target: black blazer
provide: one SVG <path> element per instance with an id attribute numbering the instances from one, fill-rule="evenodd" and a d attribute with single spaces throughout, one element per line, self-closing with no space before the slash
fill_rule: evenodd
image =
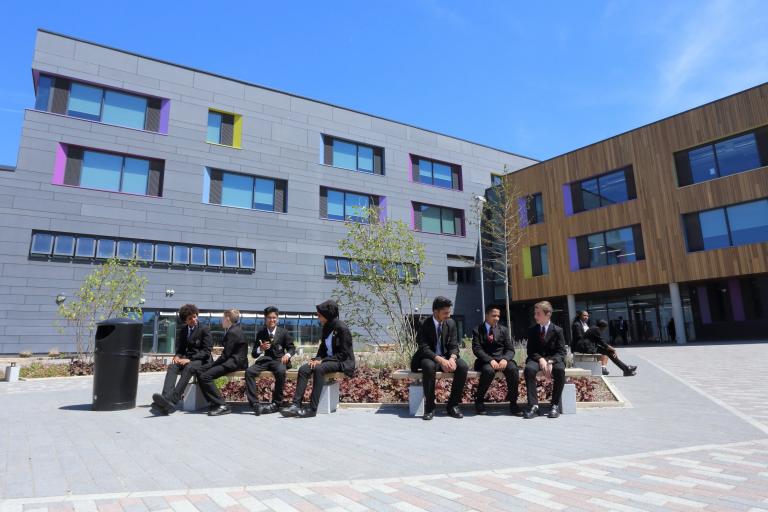
<path id="1" fill-rule="evenodd" d="M 437 357 L 436 350 L 438 341 L 436 328 L 434 322 L 434 317 L 431 316 L 422 322 L 417 333 L 416 339 L 417 349 L 413 357 L 413 361 L 419 361 L 424 358 L 433 360 Z M 455 321 L 449 318 L 444 323 L 442 331 L 441 348 L 443 357 L 448 358 L 454 354 L 459 357 L 459 350 L 457 328 Z"/>
<path id="2" fill-rule="evenodd" d="M 332 333 L 332 347 L 333 355 L 329 356 L 325 340 L 321 338 L 318 348 L 317 354 L 313 359 L 325 362 L 335 362 L 340 363 L 343 372 L 349 377 L 353 376 L 356 364 L 355 359 L 351 332 L 344 322 L 336 319 Z"/>
<path id="3" fill-rule="evenodd" d="M 559 363 L 565 363 L 566 351 L 565 341 L 562 328 L 550 322 L 543 343 L 540 339 L 539 335 L 541 328 L 537 323 L 531 326 L 528 331 L 527 360 L 537 362 L 541 357 Z"/>
<path id="4" fill-rule="evenodd" d="M 222 365 L 226 365 L 234 370 L 241 370 L 247 368 L 248 361 L 247 357 L 248 349 L 248 345 L 241 328 L 240 324 L 233 324 L 226 332 L 223 338 L 224 350 L 220 357 L 214 361 L 213 366 Z"/>
<path id="5" fill-rule="evenodd" d="M 293 356 L 296 351 L 294 343 L 288 331 L 278 325 L 275 330 L 275 334 L 270 347 L 267 351 L 263 353 L 263 357 L 275 360 L 279 360 L 287 353 Z M 265 341 L 269 341 L 269 330 L 265 327 L 257 332 L 256 339 L 252 352 L 252 356 L 256 358 L 260 356 L 258 352 L 261 342 Z M 286 366 L 290 367 L 290 363 Z"/>
<path id="6" fill-rule="evenodd" d="M 584 336 L 585 332 L 583 329 L 582 324 L 580 320 L 577 320 L 572 323 L 571 330 L 571 347 L 575 347 L 580 339 Z"/>
<path id="7" fill-rule="evenodd" d="M 192 361 L 200 361 L 204 364 L 211 361 L 211 354 L 213 343 L 209 327 L 199 324 L 197 325 L 188 340 L 188 325 L 182 324 L 177 331 L 176 342 L 176 355 L 182 358 L 186 358 Z"/>
<path id="8" fill-rule="evenodd" d="M 515 351 L 513 342 L 507 330 L 504 326 L 498 324 L 492 329 L 493 339 L 492 343 L 489 338 L 485 324 L 485 321 L 473 330 L 472 335 L 472 350 L 477 359 L 475 360 L 482 363 L 490 363 L 492 359 L 497 361 L 504 359 L 510 362 L 514 360 Z"/>
<path id="9" fill-rule="evenodd" d="M 607 343 L 603 338 L 601 332 L 597 327 L 590 327 L 584 335 L 583 337 L 575 346 L 576 351 L 593 354 L 597 352 L 599 348 L 605 348 L 609 345 Z"/>

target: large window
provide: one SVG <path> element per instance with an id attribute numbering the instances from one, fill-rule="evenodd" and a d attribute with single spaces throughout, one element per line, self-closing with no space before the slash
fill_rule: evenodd
<path id="1" fill-rule="evenodd" d="M 346 169 L 380 175 L 384 175 L 383 148 L 363 144 L 329 136 L 323 136 L 324 150 L 324 155 L 323 160 L 324 164 Z"/>
<path id="2" fill-rule="evenodd" d="M 469 283 L 473 283 L 473 269 L 470 267 L 456 267 L 448 266 L 448 282 L 456 284 Z"/>
<path id="3" fill-rule="evenodd" d="M 544 222 L 544 210 L 542 194 L 540 192 L 521 199 L 526 214 L 524 220 L 523 225 L 532 225 Z"/>
<path id="4" fill-rule="evenodd" d="M 336 220 L 347 220 L 355 222 L 365 222 L 367 221 L 364 215 L 364 209 L 379 206 L 381 203 L 381 198 L 358 193 L 321 187 L 320 194 L 321 203 L 320 208 L 320 214 L 321 218 Z"/>
<path id="5" fill-rule="evenodd" d="M 340 275 L 355 278 L 359 278 L 365 268 L 365 263 L 347 258 L 331 256 L 324 257 L 324 266 L 325 276 L 334 278 Z M 397 274 L 398 279 L 403 280 L 407 277 L 414 279 L 418 279 L 418 273 L 415 266 L 409 264 L 399 263 L 395 263 L 392 268 Z M 380 275 L 384 274 L 384 268 L 380 263 L 374 262 L 369 264 Z"/>
<path id="6" fill-rule="evenodd" d="M 641 228 L 638 225 L 581 236 L 575 239 L 577 252 L 572 258 L 576 257 L 578 262 L 577 269 L 592 268 L 644 260 L 645 259 Z"/>
<path id="7" fill-rule="evenodd" d="M 206 138 L 206 142 L 228 146 L 239 148 L 241 147 L 242 131 L 242 120 L 240 115 L 212 110 L 208 110 L 208 116 Z"/>
<path id="8" fill-rule="evenodd" d="M 412 175 L 413 181 L 425 184 L 451 189 L 462 190 L 461 166 L 417 156 L 411 155 L 412 169 Z"/>
<path id="9" fill-rule="evenodd" d="M 636 193 L 632 166 L 623 169 L 599 176 L 573 183 L 570 185 L 573 213 L 577 213 L 624 202 L 636 198 Z"/>
<path id="10" fill-rule="evenodd" d="M 164 100 L 73 81 L 59 77 L 41 75 L 38 81 L 35 109 L 63 114 L 74 117 L 132 128 L 157 132 L 161 131 L 161 120 Z"/>
<path id="11" fill-rule="evenodd" d="M 684 186 L 747 171 L 768 165 L 768 127 L 764 127 L 754 131 L 727 138 L 717 142 L 676 153 L 675 158 L 679 185 Z"/>
<path id="12" fill-rule="evenodd" d="M 688 251 L 693 252 L 754 243 L 768 242 L 768 199 L 738 204 L 716 209 L 685 214 L 683 220 Z"/>
<path id="13" fill-rule="evenodd" d="M 429 233 L 464 236 L 464 211 L 456 209 L 420 203 L 413 203 L 415 230 Z"/>
<path id="14" fill-rule="evenodd" d="M 287 181 L 229 172 L 216 169 L 206 169 L 204 184 L 204 202 L 211 204 L 273 212 L 286 212 Z"/>
<path id="15" fill-rule="evenodd" d="M 528 278 L 546 275 L 549 273 L 548 260 L 548 246 L 545 244 L 523 248 L 523 269 L 524 277 Z"/>

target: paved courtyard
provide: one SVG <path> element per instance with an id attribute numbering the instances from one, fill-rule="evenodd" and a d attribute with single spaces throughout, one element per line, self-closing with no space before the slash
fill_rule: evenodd
<path id="1" fill-rule="evenodd" d="M 768 343 L 623 348 L 624 358 L 640 367 L 637 378 L 610 377 L 611 381 L 629 403 L 627 408 L 583 409 L 554 421 L 543 417 L 529 421 L 503 415 L 475 417 L 470 408 L 462 421 L 438 415 L 432 423 L 407 417 L 407 409 L 350 410 L 306 420 L 236 414 L 214 419 L 198 413 L 177 413 L 168 417 L 152 417 L 145 406 L 118 412 L 90 412 L 91 378 L 76 378 L 0 384 L 0 511 L 123 511 L 169 510 L 180 512 L 231 510 L 698 510 L 768 510 L 768 382 L 763 376 L 763 363 L 768 357 Z M 146 404 L 161 385 L 161 375 L 144 375 L 139 382 L 139 403 Z"/>

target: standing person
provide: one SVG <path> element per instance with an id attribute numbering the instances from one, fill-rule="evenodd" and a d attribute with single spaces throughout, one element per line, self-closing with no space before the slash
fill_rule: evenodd
<path id="1" fill-rule="evenodd" d="M 484 403 L 486 394 L 495 376 L 496 371 L 503 371 L 507 386 L 507 401 L 509 401 L 511 414 L 520 413 L 517 405 L 518 391 L 519 371 L 514 359 L 515 354 L 513 341 L 505 327 L 499 324 L 501 308 L 496 305 L 486 306 L 485 321 L 473 330 L 472 337 L 472 349 L 475 356 L 474 370 L 480 372 L 480 377 L 475 399 L 476 414 L 487 414 Z"/>
<path id="2" fill-rule="evenodd" d="M 460 358 L 456 323 L 450 317 L 452 302 L 447 297 L 437 296 L 433 302 L 433 316 L 422 323 L 416 337 L 417 349 L 411 360 L 411 372 L 422 372 L 422 380 L 425 400 L 423 420 L 432 420 L 434 416 L 436 375 L 438 368 L 443 372 L 454 373 L 450 396 L 447 405 L 447 415 L 459 419 L 464 418 L 459 407 L 468 371 L 468 364 Z"/>
<path id="3" fill-rule="evenodd" d="M 628 339 L 628 324 L 626 320 L 624 320 L 622 316 L 619 316 L 617 323 L 617 331 L 619 335 L 622 339 L 625 346 L 629 344 Z"/>
<path id="4" fill-rule="evenodd" d="M 316 356 L 308 363 L 301 366 L 298 371 L 297 383 L 292 405 L 279 411 L 283 416 L 304 418 L 316 416 L 317 410 L 325 380 L 325 375 L 329 373 L 344 372 L 346 376 L 352 377 L 355 369 L 355 359 L 351 332 L 344 322 L 339 319 L 339 309 L 337 303 L 332 300 L 328 300 L 316 306 L 319 320 L 322 326 L 321 339 Z M 301 403 L 311 374 L 313 378 L 313 385 L 309 407 L 302 407 Z"/>
<path id="5" fill-rule="evenodd" d="M 565 383 L 565 363 L 566 351 L 563 330 L 550 321 L 553 309 L 549 301 L 541 301 L 534 306 L 534 316 L 536 323 L 528 331 L 527 359 L 524 371 L 529 409 L 524 415 L 524 419 L 531 419 L 539 415 L 539 410 L 536 381 L 536 376 L 539 371 L 543 372 L 546 379 L 554 379 L 553 389 L 551 401 L 552 405 L 548 418 L 559 418 L 560 401 Z"/>
<path id="6" fill-rule="evenodd" d="M 199 309 L 193 304 L 185 304 L 178 311 L 179 319 L 184 325 L 178 329 L 176 339 L 176 352 L 167 370 L 162 393 L 154 393 L 152 407 L 158 412 L 166 415 L 175 411 L 176 406 L 181 399 L 188 383 L 199 368 L 211 361 L 212 337 L 208 327 L 198 323 Z"/>
<path id="7" fill-rule="evenodd" d="M 220 357 L 213 362 L 200 368 L 198 372 L 198 384 L 209 405 L 208 416 L 219 416 L 232 412 L 215 385 L 215 379 L 229 373 L 247 368 L 247 356 L 248 346 L 239 323 L 241 313 L 236 309 L 231 309 L 223 312 L 222 325 L 226 331 L 223 338 L 224 350 Z"/>
<path id="8" fill-rule="evenodd" d="M 580 340 L 589 328 L 589 313 L 585 309 L 578 312 L 571 326 L 571 348 L 574 350 Z"/>
<path id="9" fill-rule="evenodd" d="M 287 369 L 291 367 L 290 359 L 295 353 L 295 347 L 292 339 L 287 330 L 277 325 L 279 312 L 278 308 L 274 306 L 269 306 L 264 309 L 265 325 L 256 335 L 256 340 L 252 354 L 256 360 L 253 365 L 246 370 L 245 377 L 247 398 L 256 415 L 274 413 L 278 411 L 283 399 L 283 393 Z M 257 393 L 256 379 L 263 370 L 273 372 L 275 384 L 270 403 L 263 405 L 259 404 Z"/>
<path id="10" fill-rule="evenodd" d="M 602 362 L 602 371 L 603 375 L 608 375 L 607 362 L 609 358 L 623 371 L 624 376 L 632 376 L 636 375 L 637 366 L 628 366 L 619 359 L 616 349 L 607 343 L 603 337 L 608 327 L 608 323 L 602 319 L 597 322 L 597 326 L 590 328 L 579 342 L 577 349 L 582 352 L 587 353 L 594 354 L 598 353 L 602 354 L 601 360 Z"/>

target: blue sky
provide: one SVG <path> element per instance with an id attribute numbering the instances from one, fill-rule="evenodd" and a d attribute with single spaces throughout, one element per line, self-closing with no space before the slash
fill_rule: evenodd
<path id="1" fill-rule="evenodd" d="M 549 158 L 707 102 L 768 81 L 768 8 L 762 0 L 644 1 L 565 1 L 533 2 L 416 0 L 371 2 L 356 1 L 230 2 L 222 4 L 192 0 L 182 2 L 14 1 L 3 7 L 3 78 L 0 87 L 0 164 L 15 164 L 24 108 L 34 106 L 30 67 L 36 28 L 40 27 L 92 41 L 352 108 L 539 159 Z"/>

